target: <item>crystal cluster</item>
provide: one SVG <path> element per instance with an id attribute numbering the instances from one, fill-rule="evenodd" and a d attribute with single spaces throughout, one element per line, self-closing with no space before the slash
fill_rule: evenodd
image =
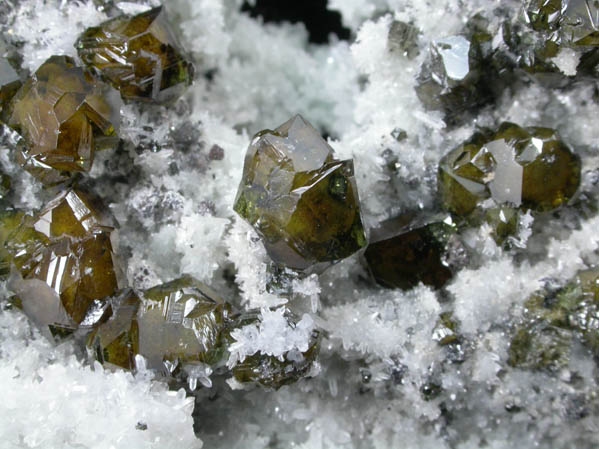
<path id="1" fill-rule="evenodd" d="M 44 63 L 24 84 L 14 97 L 9 108 L 7 123 L 23 137 L 22 145 L 17 154 L 17 160 L 24 168 L 45 184 L 55 184 L 66 180 L 76 172 L 88 172 L 92 166 L 95 148 L 95 140 L 98 135 L 112 136 L 116 134 L 120 121 L 120 100 L 109 88 L 76 66 L 72 58 L 65 56 L 53 56 Z"/>
<path id="2" fill-rule="evenodd" d="M 22 85 L 20 78 L 18 74 L 6 58 L 0 57 L 0 120 L 3 120 L 7 106 L 14 95 Z"/>
<path id="3" fill-rule="evenodd" d="M 354 176 L 353 160 L 340 161 L 335 159 L 331 148 L 311 125 L 298 115 L 274 130 L 264 130 L 254 136 L 246 154 L 243 175 L 238 191 L 234 209 L 243 218 L 250 223 L 263 239 L 267 252 L 276 264 L 304 273 L 322 271 L 332 264 L 351 255 L 366 245 L 366 239 L 361 219 L 358 195 Z"/>
<path id="4" fill-rule="evenodd" d="M 567 285 L 556 291 L 541 290 L 532 295 L 526 303 L 526 313 L 521 323 L 516 329 L 511 342 L 508 363 L 514 367 L 535 369 L 556 370 L 567 366 L 575 339 L 579 341 L 596 357 L 599 353 L 599 268 L 593 268 L 578 273 Z"/>
<path id="5" fill-rule="evenodd" d="M 86 30 L 75 44 L 81 59 L 87 66 L 120 91 L 122 97 L 127 100 L 146 101 L 162 103 L 170 103 L 178 98 L 186 86 L 191 83 L 193 76 L 193 65 L 184 57 L 173 32 L 169 26 L 162 6 L 134 16 L 120 16 Z"/>

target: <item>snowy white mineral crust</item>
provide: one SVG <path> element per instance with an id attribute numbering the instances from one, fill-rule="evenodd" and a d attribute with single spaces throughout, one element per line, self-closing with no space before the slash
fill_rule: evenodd
<path id="1" fill-rule="evenodd" d="M 45 340 L 19 312 L 0 308 L 0 448 L 217 448 L 236 449 L 283 448 L 320 449 L 597 447 L 599 443 L 598 365 L 578 343 L 571 348 L 569 364 L 556 373 L 515 369 L 507 364 L 511 331 L 522 317 L 527 296 L 544 285 L 561 286 L 579 270 L 599 263 L 599 218 L 567 208 L 546 217 L 523 216 L 510 253 L 497 246 L 484 226 L 465 233 L 466 246 L 477 256 L 439 293 L 421 285 L 409 291 L 383 290 L 370 283 L 357 254 L 318 276 L 290 282 L 286 294 L 270 289 L 269 259 L 256 233 L 232 211 L 247 146 L 254 132 L 276 126 L 298 112 L 326 134 L 339 159 L 353 158 L 366 228 L 405 210 L 431 207 L 435 201 L 437 165 L 441 157 L 471 136 L 476 126 L 492 127 L 504 121 L 555 128 L 584 161 L 581 191 L 597 193 L 599 182 L 599 110 L 595 86 L 583 82 L 562 90 L 551 90 L 531 81 L 513 85 L 493 106 L 482 109 L 476 119 L 449 129 L 440 113 L 425 110 L 415 94 L 416 79 L 431 43 L 460 34 L 468 17 L 483 11 L 497 28 L 502 16 L 492 14 L 497 6 L 518 15 L 524 2 L 488 0 L 329 0 L 329 8 L 338 11 L 352 35 L 349 42 L 332 37 L 328 45 L 311 45 L 303 24 L 265 23 L 240 12 L 242 0 L 174 0 L 164 2 L 183 47 L 191 54 L 198 75 L 186 95 L 170 108 L 127 104 L 122 111 L 121 136 L 125 142 L 118 150 L 98 152 L 88 183 L 109 205 L 120 225 L 120 246 L 129 284 L 142 290 L 188 273 L 205 282 L 238 307 L 263 309 L 258 323 L 233 331 L 230 365 L 258 352 L 277 357 L 306 349 L 313 328 L 322 332 L 320 371 L 316 377 L 271 392 L 260 388 L 233 390 L 213 368 L 199 365 L 193 373 L 196 400 L 143 372 L 135 376 L 89 364 L 70 340 L 56 347 Z M 47 0 L 9 0 L 0 6 L 0 48 L 16 43 L 24 68 L 34 70 L 52 54 L 76 55 L 73 43 L 84 28 L 100 23 L 115 12 L 113 2 Z M 13 180 L 16 207 L 36 209 L 52 196 L 7 156 L 11 136 L 5 129 L 0 136 L 0 166 Z M 418 27 L 418 54 L 412 59 L 389 52 L 387 37 L 394 19 Z M 440 313 L 452 312 L 462 339 L 458 344 L 442 348 L 433 337 Z M 552 61 L 564 75 L 574 76 L 579 56 L 564 49 Z M 158 5 L 157 0 L 116 3 L 123 11 L 136 12 Z M 494 187 L 508 201 L 517 195 L 499 178 Z M 302 319 L 292 328 L 283 316 L 286 308 Z M 513 163 L 502 179 L 513 179 Z M 457 64 L 454 75 L 460 78 L 464 69 Z"/>

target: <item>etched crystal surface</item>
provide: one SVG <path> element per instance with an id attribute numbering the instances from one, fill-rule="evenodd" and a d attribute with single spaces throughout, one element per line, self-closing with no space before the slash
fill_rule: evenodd
<path id="1" fill-rule="evenodd" d="M 333 150 L 311 125 L 298 115 L 276 129 L 262 131 L 253 138 L 246 155 L 243 175 L 238 191 L 234 208 L 237 213 L 252 225 L 263 239 L 267 252 L 275 263 L 302 272 L 321 271 L 336 262 L 349 256 L 364 246 L 366 242 L 361 216 L 352 160 L 340 161 L 334 159 Z"/>
<path id="2" fill-rule="evenodd" d="M 8 124 L 24 138 L 17 153 L 17 160 L 25 169 L 45 184 L 55 184 L 67 179 L 75 172 L 86 172 L 90 170 L 93 162 L 95 146 L 94 140 L 97 135 L 111 136 L 116 134 L 120 121 L 120 100 L 114 91 L 76 66 L 72 58 L 65 56 L 52 56 L 28 79 L 11 101 L 8 116 Z"/>
<path id="3" fill-rule="evenodd" d="M 168 103 L 176 100 L 193 79 L 193 66 L 184 56 L 167 20 L 165 12 L 161 6 L 134 16 L 120 16 L 86 30 L 80 37 L 76 44 L 80 58 L 88 67 L 96 72 L 120 91 L 123 98 L 128 100 L 147 101 L 162 103 Z"/>

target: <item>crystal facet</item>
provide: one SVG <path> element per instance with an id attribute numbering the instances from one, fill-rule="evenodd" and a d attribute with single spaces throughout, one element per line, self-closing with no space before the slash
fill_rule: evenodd
<path id="1" fill-rule="evenodd" d="M 93 162 L 95 137 L 100 134 L 111 136 L 115 134 L 119 124 L 120 100 L 114 91 L 102 83 L 95 80 L 81 69 L 75 66 L 72 58 L 65 56 L 52 56 L 25 83 L 12 100 L 9 110 L 8 124 L 23 137 L 17 156 L 18 162 L 27 170 L 45 184 L 54 184 L 68 179 L 73 172 L 90 171 Z"/>
<path id="2" fill-rule="evenodd" d="M 367 244 L 360 214 L 358 195 L 354 177 L 352 160 L 340 161 L 334 159 L 332 149 L 311 125 L 298 115 L 276 129 L 262 131 L 253 138 L 246 156 L 243 175 L 237 195 L 234 208 L 236 212 L 253 226 L 263 239 L 267 252 L 275 263 L 304 273 L 321 271 L 336 262 L 351 255 Z"/>
<path id="3" fill-rule="evenodd" d="M 439 289 L 453 277 L 453 271 L 447 260 L 448 250 L 448 244 L 452 236 L 456 233 L 456 229 L 450 217 L 440 215 L 430 217 L 422 216 L 416 217 L 412 214 L 407 214 L 400 217 L 383 222 L 380 227 L 372 230 L 371 241 L 364 254 L 368 267 L 374 278 L 378 283 L 386 287 L 408 289 L 416 286 L 419 282 Z"/>
<path id="4" fill-rule="evenodd" d="M 5 111 L 10 101 L 22 84 L 20 78 L 17 73 L 6 58 L 0 57 L 0 120 L 2 120 L 5 114 Z"/>
<path id="5" fill-rule="evenodd" d="M 15 291 L 21 300 L 24 312 L 45 332 L 73 331 L 84 318 L 91 304 L 114 293 L 119 286 L 119 268 L 114 259 L 111 237 L 114 223 L 95 198 L 79 190 L 68 190 L 53 200 L 36 216 L 22 215 L 20 223 L 7 238 L 5 244 L 9 261 L 16 271 L 11 283 Z"/>
<path id="6" fill-rule="evenodd" d="M 134 16 L 120 16 L 109 20 L 96 27 L 89 28 L 80 37 L 75 45 L 82 61 L 120 91 L 123 98 L 129 100 L 169 103 L 177 99 L 193 79 L 193 66 L 183 55 L 167 20 L 165 12 L 161 6 Z"/>

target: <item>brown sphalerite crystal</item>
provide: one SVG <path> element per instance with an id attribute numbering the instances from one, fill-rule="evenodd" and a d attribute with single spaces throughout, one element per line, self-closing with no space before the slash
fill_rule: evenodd
<path id="1" fill-rule="evenodd" d="M 467 216 L 483 201 L 491 197 L 497 205 L 506 204 L 521 208 L 541 212 L 551 211 L 568 202 L 576 192 L 580 183 L 581 165 L 579 157 L 568 148 L 551 129 L 538 127 L 522 128 L 517 125 L 507 122 L 500 125 L 497 131 L 493 132 L 487 130 L 477 134 L 464 144 L 453 150 L 440 161 L 439 169 L 438 186 L 442 205 L 447 210 L 457 215 Z"/>
<path id="2" fill-rule="evenodd" d="M 233 210 L 250 223 L 262 238 L 268 253 L 276 264 L 304 273 L 322 271 L 332 264 L 351 255 L 367 244 L 361 218 L 352 160 L 340 161 L 334 158 L 332 149 L 311 125 L 298 115 L 274 130 L 264 130 L 254 136 L 246 154 L 243 175 Z"/>
<path id="3" fill-rule="evenodd" d="M 11 101 L 8 112 L 8 125 L 15 129 L 23 138 L 18 149 L 17 160 L 27 170 L 45 184 L 54 184 L 66 180 L 75 172 L 85 172 L 91 170 L 94 154 L 94 138 L 98 135 L 112 136 L 116 133 L 120 120 L 120 100 L 117 93 L 109 87 L 94 79 L 80 68 L 76 67 L 72 58 L 65 56 L 52 56 L 24 84 Z"/>
<path id="4" fill-rule="evenodd" d="M 119 268 L 114 258 L 111 236 L 114 223 L 97 201 L 84 192 L 70 189 L 53 200 L 37 215 L 16 215 L 11 218 L 13 225 L 20 218 L 20 222 L 5 240 L 8 262 L 15 271 L 10 284 L 21 300 L 24 312 L 46 333 L 67 333 L 73 331 L 84 318 L 91 304 L 113 294 L 119 286 Z"/>
<path id="5" fill-rule="evenodd" d="M 134 16 L 120 16 L 109 20 L 96 27 L 88 28 L 79 38 L 75 45 L 82 61 L 91 69 L 97 73 L 119 90 L 123 98 L 128 100 L 147 101 L 159 103 L 168 103 L 176 100 L 193 79 L 193 65 L 184 56 L 174 36 L 162 6 Z"/>
<path id="6" fill-rule="evenodd" d="M 421 282 L 435 288 L 441 288 L 453 277 L 453 270 L 448 260 L 448 252 L 450 240 L 456 233 L 456 228 L 450 216 L 425 216 L 410 213 L 384 222 L 379 227 L 372 230 L 371 235 L 371 240 L 364 254 L 369 270 L 377 283 L 390 288 L 396 288 L 409 289 Z"/>

